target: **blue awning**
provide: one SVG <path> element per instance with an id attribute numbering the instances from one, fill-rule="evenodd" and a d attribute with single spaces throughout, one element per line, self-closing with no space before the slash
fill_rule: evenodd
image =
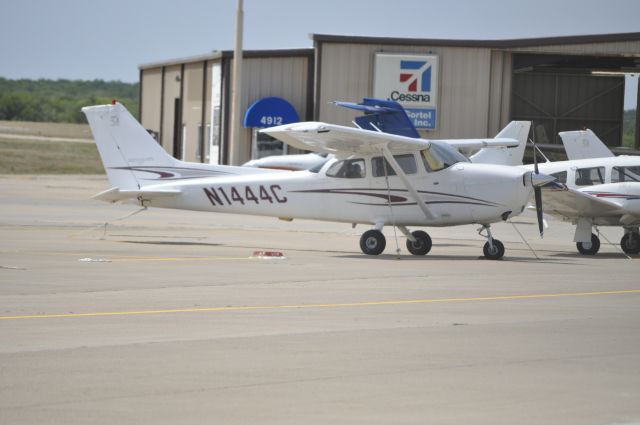
<path id="1" fill-rule="evenodd" d="M 243 127 L 248 128 L 263 128 L 292 123 L 299 122 L 299 117 L 294 107 L 287 101 L 278 97 L 267 97 L 255 101 L 247 110 L 244 116 Z"/>

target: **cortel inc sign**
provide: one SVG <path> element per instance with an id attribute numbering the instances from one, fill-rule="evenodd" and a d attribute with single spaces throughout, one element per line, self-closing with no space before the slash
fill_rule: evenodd
<path id="1" fill-rule="evenodd" d="M 374 84 L 373 97 L 392 100 L 401 104 L 417 128 L 435 130 L 436 124 L 438 77 L 438 55 L 415 55 L 376 53 L 374 61 Z"/>

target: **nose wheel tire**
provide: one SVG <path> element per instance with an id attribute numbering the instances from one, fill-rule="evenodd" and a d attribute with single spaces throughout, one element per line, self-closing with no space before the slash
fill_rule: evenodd
<path id="1" fill-rule="evenodd" d="M 623 251 L 627 254 L 632 255 L 640 253 L 640 234 L 633 232 L 629 232 L 624 235 L 621 240 L 620 244 Z"/>
<path id="2" fill-rule="evenodd" d="M 493 242 L 493 248 L 488 241 L 486 242 L 483 248 L 484 255 L 487 259 L 496 260 L 500 259 L 504 256 L 505 250 L 503 243 L 497 239 L 493 239 L 492 244 Z"/>
<path id="3" fill-rule="evenodd" d="M 381 254 L 384 250 L 386 246 L 386 240 L 384 236 L 380 231 L 372 229 L 367 231 L 361 236 L 360 241 L 360 247 L 363 253 L 370 255 L 377 255 Z"/>
<path id="4" fill-rule="evenodd" d="M 422 231 L 415 231 L 410 234 L 417 240 L 413 242 L 407 238 L 406 245 L 407 249 L 411 254 L 416 255 L 425 255 L 431 250 L 432 246 L 432 241 L 430 237 L 426 232 Z"/>
<path id="5" fill-rule="evenodd" d="M 585 255 L 595 255 L 599 251 L 600 245 L 600 240 L 598 236 L 592 233 L 591 236 L 591 242 L 576 242 L 576 246 L 579 253 Z"/>

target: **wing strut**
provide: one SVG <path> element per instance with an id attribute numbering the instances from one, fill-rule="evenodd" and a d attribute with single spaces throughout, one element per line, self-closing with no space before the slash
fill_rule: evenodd
<path id="1" fill-rule="evenodd" d="M 428 220 L 433 220 L 437 217 L 429 210 L 415 188 L 413 186 L 406 175 L 389 150 L 386 144 L 382 146 L 382 152 L 384 157 L 391 166 L 395 172 L 399 177 L 413 198 Z"/>

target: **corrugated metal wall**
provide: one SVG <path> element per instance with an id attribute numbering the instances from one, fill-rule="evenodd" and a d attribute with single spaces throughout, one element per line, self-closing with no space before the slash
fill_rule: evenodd
<path id="1" fill-rule="evenodd" d="M 245 58 L 243 62 L 243 82 L 241 108 L 243 114 L 251 104 L 262 97 L 277 96 L 283 98 L 292 104 L 303 121 L 306 115 L 307 101 L 308 57 L 297 57 Z M 240 156 L 247 162 L 251 157 L 252 129 L 243 129 L 241 133 L 240 146 Z"/>
<path id="2" fill-rule="evenodd" d="M 201 139 L 203 134 L 207 150 L 211 115 L 211 67 L 215 60 L 207 60 L 205 73 L 205 60 L 164 66 L 164 93 L 162 87 L 162 66 L 143 69 L 141 73 L 143 88 L 141 103 L 143 112 L 141 123 L 147 128 L 160 133 L 161 144 L 169 152 L 186 161 L 201 162 L 206 152 L 201 152 Z M 243 83 L 241 105 L 241 112 L 244 113 L 251 104 L 262 97 L 277 96 L 289 101 L 294 107 L 303 121 L 307 115 L 309 66 L 310 56 L 299 56 L 283 57 L 276 56 L 272 57 L 245 58 L 243 68 Z M 243 129 L 240 135 L 241 158 L 243 162 L 251 158 L 252 129 Z M 175 128 L 175 100 L 182 95 L 180 112 L 181 122 Z M 182 139 L 178 150 L 174 144 L 176 130 Z M 203 122 L 203 95 L 204 97 L 204 132 L 200 133 Z M 231 83 L 229 75 L 224 80 L 228 88 Z M 225 100 L 223 95 L 223 111 Z"/>
<path id="3" fill-rule="evenodd" d="M 594 76 L 587 74 L 575 74 L 544 72 L 526 72 L 514 75 L 512 98 L 512 109 L 513 119 L 532 120 L 535 129 L 536 141 L 544 144 L 553 143 L 562 144 L 557 132 L 587 128 L 593 130 L 603 142 L 610 146 L 619 146 L 622 138 L 622 122 L 624 91 L 624 76 Z"/>
<path id="4" fill-rule="evenodd" d="M 162 120 L 162 126 L 160 136 L 160 141 L 165 150 L 171 154 L 174 154 L 174 133 L 175 99 L 180 98 L 181 80 L 181 65 L 173 65 L 165 68 L 164 85 L 164 98 L 162 102 L 162 109 L 163 113 Z"/>
<path id="5" fill-rule="evenodd" d="M 162 78 L 162 68 L 145 69 L 141 72 L 142 98 L 140 101 L 143 106 L 140 121 L 145 128 L 152 131 L 159 136 L 160 130 L 160 106 Z"/>
<path id="6" fill-rule="evenodd" d="M 480 48 L 405 46 L 337 43 L 322 43 L 317 51 L 319 71 L 319 93 L 316 93 L 316 116 L 321 121 L 349 125 L 351 120 L 358 114 L 327 104 L 333 100 L 359 101 L 364 97 L 372 95 L 373 69 L 373 60 L 375 52 L 420 53 L 431 53 L 439 55 L 440 67 L 440 79 L 437 130 L 427 132 L 423 130 L 422 135 L 429 138 L 443 138 L 488 137 L 489 107 L 489 98 L 495 99 L 502 88 L 502 84 L 497 84 L 493 89 L 499 91 L 490 96 L 491 50 L 487 48 Z"/>
<path id="7" fill-rule="evenodd" d="M 491 75 L 490 80 L 488 120 L 488 137 L 496 135 L 510 120 L 510 96 L 512 81 L 512 54 L 508 52 L 498 51 L 491 51 Z"/>
<path id="8" fill-rule="evenodd" d="M 182 143 L 183 154 L 182 160 L 193 162 L 200 161 L 200 130 L 202 123 L 203 74 L 203 62 L 190 63 L 185 65 L 184 76 L 182 123 L 184 127 L 183 133 L 184 137 Z"/>

